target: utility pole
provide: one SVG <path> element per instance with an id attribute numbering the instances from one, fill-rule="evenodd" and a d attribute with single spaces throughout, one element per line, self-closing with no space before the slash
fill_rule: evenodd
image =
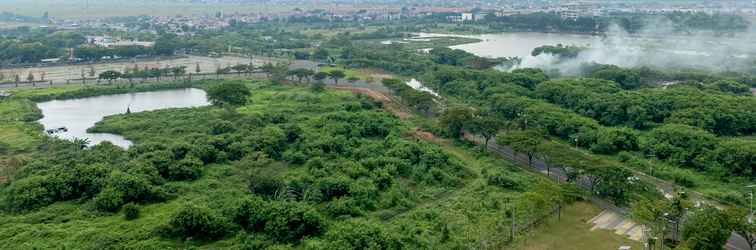
<path id="1" fill-rule="evenodd" d="M 756 188 L 756 185 L 748 185 L 750 186 L 746 186 L 746 188 L 750 189 L 750 210 L 749 217 L 748 219 L 749 223 L 754 223 L 754 188 Z"/>

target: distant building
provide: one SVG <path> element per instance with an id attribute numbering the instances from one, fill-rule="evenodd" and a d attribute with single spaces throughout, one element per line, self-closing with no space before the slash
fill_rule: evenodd
<path id="1" fill-rule="evenodd" d="M 122 40 L 119 38 L 115 38 L 108 36 L 87 36 L 86 39 L 87 43 L 98 46 L 110 48 L 113 47 L 138 46 L 145 47 L 153 47 L 155 42 L 150 42 L 127 40 Z"/>
<path id="2" fill-rule="evenodd" d="M 41 62 L 44 63 L 56 63 L 60 61 L 60 58 L 49 58 L 47 59 L 42 59 Z"/>
<path id="3" fill-rule="evenodd" d="M 462 13 L 461 18 L 462 16 L 462 20 L 463 22 L 466 21 L 473 21 L 474 19 L 474 14 L 472 13 Z"/>

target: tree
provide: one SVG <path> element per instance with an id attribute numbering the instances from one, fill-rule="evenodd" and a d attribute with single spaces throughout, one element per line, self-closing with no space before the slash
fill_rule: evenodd
<path id="1" fill-rule="evenodd" d="M 329 58 L 330 54 L 328 51 L 328 50 L 320 48 L 315 51 L 312 56 L 314 59 L 319 60 L 321 61 L 326 60 Z"/>
<path id="2" fill-rule="evenodd" d="M 249 67 L 245 64 L 239 64 L 231 67 L 231 69 L 235 71 L 240 75 L 245 72 L 247 71 L 247 67 Z"/>
<path id="3" fill-rule="evenodd" d="M 360 80 L 360 78 L 355 76 L 351 76 L 347 78 L 347 82 L 348 81 L 353 84 Z"/>
<path id="4" fill-rule="evenodd" d="M 115 80 L 121 77 L 123 75 L 120 72 L 112 70 L 108 70 L 101 73 L 100 73 L 98 78 L 108 80 L 108 83 L 111 84 L 113 80 Z"/>
<path id="5" fill-rule="evenodd" d="M 302 80 L 306 78 L 309 79 L 310 76 L 314 75 L 314 73 L 312 70 L 301 68 L 297 68 L 299 69 L 294 69 L 289 71 L 288 74 L 289 75 L 295 76 L 300 84 L 302 83 Z"/>
<path id="6" fill-rule="evenodd" d="M 224 82 L 210 87 L 207 92 L 207 98 L 213 105 L 228 108 L 240 106 L 244 105 L 248 102 L 248 98 L 251 93 L 247 86 L 240 82 Z"/>
<path id="7" fill-rule="evenodd" d="M 25 79 L 29 82 L 34 82 L 35 78 L 35 77 L 32 72 L 29 72 L 27 78 Z"/>
<path id="8" fill-rule="evenodd" d="M 651 236 L 659 236 L 659 239 L 654 242 L 659 249 L 663 249 L 663 238 L 666 231 L 667 221 L 664 216 L 670 204 L 664 199 L 660 199 L 652 201 L 647 199 L 642 199 L 632 204 L 631 211 L 631 217 L 635 220 L 641 223 L 649 229 L 651 233 Z"/>
<path id="9" fill-rule="evenodd" d="M 318 72 L 313 75 L 313 79 L 317 81 L 321 81 L 329 77 L 329 74 L 326 72 Z"/>
<path id="10" fill-rule="evenodd" d="M 94 77 L 96 74 L 95 70 L 93 66 L 90 66 L 89 69 L 89 73 L 88 73 L 90 77 Z"/>
<path id="11" fill-rule="evenodd" d="M 453 107 L 446 110 L 441 116 L 440 121 L 441 125 L 445 127 L 449 136 L 454 139 L 458 139 L 462 137 L 465 127 L 470 124 L 473 116 L 471 108 L 466 107 Z"/>
<path id="12" fill-rule="evenodd" d="M 508 145 L 516 151 L 522 152 L 527 154 L 528 158 L 528 163 L 532 168 L 532 161 L 535 156 L 540 152 L 540 147 L 545 139 L 544 133 L 539 130 L 532 129 L 523 130 L 515 131 L 504 133 L 497 135 L 496 141 L 501 144 Z"/>
<path id="13" fill-rule="evenodd" d="M 176 79 L 181 76 L 183 76 L 186 72 L 186 66 L 178 66 L 180 67 L 175 67 L 170 69 L 172 74 L 173 74 L 174 78 L 175 79 Z"/>
<path id="14" fill-rule="evenodd" d="M 339 80 L 345 77 L 346 75 L 344 71 L 340 70 L 331 70 L 333 71 L 329 72 L 329 77 L 333 80 L 336 85 L 338 85 Z"/>
<path id="15" fill-rule="evenodd" d="M 266 74 L 266 78 L 271 78 L 271 75 L 274 70 L 275 66 L 275 65 L 269 62 L 265 63 L 260 69 Z"/>
<path id="16" fill-rule="evenodd" d="M 756 223 L 752 222 L 749 222 L 748 217 L 749 215 L 747 210 L 739 208 L 732 208 L 727 210 L 727 216 L 733 229 L 733 231 L 737 233 L 745 239 L 751 250 L 756 249 Z"/>
<path id="17" fill-rule="evenodd" d="M 731 221 L 727 217 L 726 213 L 714 207 L 707 206 L 697 211 L 693 212 L 692 216 L 686 221 L 682 234 L 685 246 L 692 250 L 700 250 L 721 249 L 725 244 L 731 235 L 732 229 Z"/>
<path id="18" fill-rule="evenodd" d="M 480 134 L 484 139 L 484 144 L 483 150 L 487 150 L 488 143 L 503 127 L 504 129 L 505 124 L 502 120 L 491 116 L 485 113 L 474 116 L 471 121 L 470 128 L 470 132 L 476 134 Z"/>
<path id="19" fill-rule="evenodd" d="M 201 74 L 201 68 L 199 63 L 196 63 L 195 69 L 195 73 L 199 74 L 200 72 Z"/>

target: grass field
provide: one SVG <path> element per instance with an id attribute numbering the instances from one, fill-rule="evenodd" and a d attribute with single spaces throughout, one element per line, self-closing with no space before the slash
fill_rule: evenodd
<path id="1" fill-rule="evenodd" d="M 607 230 L 603 230 L 599 229 L 591 231 L 592 224 L 587 222 L 602 211 L 599 208 L 591 204 L 583 202 L 579 202 L 566 207 L 562 211 L 561 220 L 551 219 L 546 223 L 538 227 L 527 236 L 523 237 L 510 249 L 527 250 L 572 250 L 599 249 L 612 250 L 617 249 L 621 246 L 631 246 L 633 250 L 643 249 L 641 244 Z"/>

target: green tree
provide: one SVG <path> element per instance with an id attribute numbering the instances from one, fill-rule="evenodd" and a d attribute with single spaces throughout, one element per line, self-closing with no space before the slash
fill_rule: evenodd
<path id="1" fill-rule="evenodd" d="M 174 67 L 170 69 L 170 70 L 174 77 L 174 79 L 178 79 L 177 78 L 186 74 L 186 66 L 177 66 L 179 67 Z"/>
<path id="2" fill-rule="evenodd" d="M 521 130 L 508 132 L 497 135 L 496 140 L 499 144 L 508 145 L 516 151 L 525 153 L 528 157 L 529 166 L 532 166 L 532 162 L 534 157 L 540 153 L 540 148 L 545 139 L 544 133 L 539 130 L 533 129 L 529 129 L 527 130 Z"/>
<path id="3" fill-rule="evenodd" d="M 693 212 L 691 217 L 685 223 L 682 234 L 685 246 L 692 250 L 706 250 L 721 249 L 730 237 L 733 228 L 730 221 L 725 213 L 714 207 L 705 207 Z"/>
<path id="4" fill-rule="evenodd" d="M 329 77 L 329 74 L 326 72 L 318 72 L 313 75 L 313 79 L 317 81 L 321 81 Z"/>
<path id="5" fill-rule="evenodd" d="M 756 249 L 756 222 L 749 221 L 748 216 L 749 218 L 748 210 L 739 208 L 731 208 L 727 210 L 727 216 L 730 221 L 730 225 L 733 227 L 733 231 L 737 233 L 744 238 L 746 242 L 749 246 L 751 250 Z"/>
<path id="6" fill-rule="evenodd" d="M 460 106 L 456 107 L 452 107 L 446 110 L 441 116 L 440 120 L 440 124 L 445 127 L 447 132 L 450 137 L 456 139 L 460 139 L 462 136 L 465 128 L 469 126 L 471 121 L 473 117 L 473 111 L 467 107 Z"/>
<path id="7" fill-rule="evenodd" d="M 303 79 L 308 79 L 308 82 L 311 76 L 315 74 L 312 70 L 302 68 L 298 68 L 289 71 L 288 74 L 297 78 L 299 84 L 300 82 L 300 85 L 303 81 Z"/>
<path id="8" fill-rule="evenodd" d="M 251 94 L 250 90 L 247 86 L 240 82 L 226 82 L 211 86 L 207 91 L 207 98 L 213 105 L 223 107 L 229 108 L 241 106 L 245 105 L 248 101 Z"/>
<path id="9" fill-rule="evenodd" d="M 505 123 L 502 120 L 489 115 L 487 113 L 483 113 L 475 116 L 470 122 L 469 129 L 472 133 L 481 135 L 484 139 L 483 149 L 487 151 L 488 145 L 490 140 L 494 138 L 499 131 L 505 127 Z"/>
<path id="10" fill-rule="evenodd" d="M 669 203 L 663 199 L 656 200 L 640 199 L 632 204 L 631 209 L 631 217 L 635 220 L 641 223 L 649 229 L 651 234 L 649 237 L 657 237 L 654 243 L 658 248 L 656 249 L 663 249 L 663 240 L 667 227 L 667 222 L 665 215 L 669 208 Z"/>
<path id="11" fill-rule="evenodd" d="M 113 80 L 115 80 L 121 78 L 122 74 L 120 72 L 112 70 L 107 70 L 109 71 L 105 71 L 99 74 L 98 78 L 101 79 L 108 80 L 108 83 L 111 84 Z"/>
<path id="12" fill-rule="evenodd" d="M 340 79 L 344 78 L 346 75 L 344 71 L 340 70 L 333 70 L 329 72 L 329 77 L 333 80 L 336 85 L 338 85 Z"/>

